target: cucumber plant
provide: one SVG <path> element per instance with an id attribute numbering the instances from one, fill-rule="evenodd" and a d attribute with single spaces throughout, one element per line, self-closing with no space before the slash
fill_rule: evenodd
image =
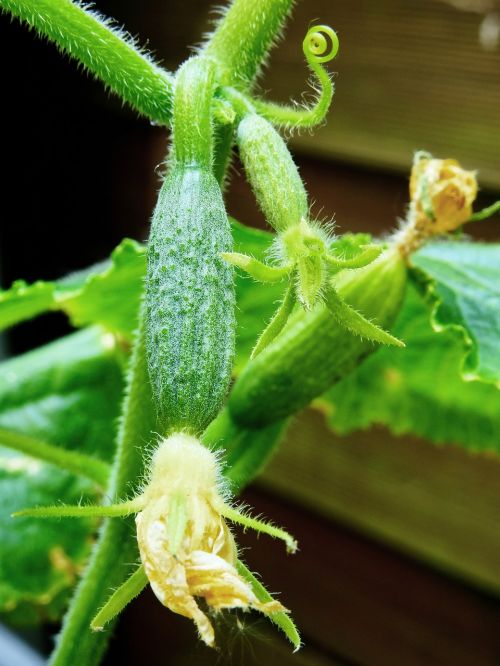
<path id="1" fill-rule="evenodd" d="M 388 239 L 371 239 L 367 234 L 343 235 L 311 218 L 308 194 L 281 132 L 323 123 L 335 90 L 325 65 L 340 48 L 335 31 L 322 24 L 308 29 L 303 44 L 304 57 L 317 83 L 316 100 L 306 108 L 276 104 L 254 95 L 254 82 L 293 5 L 292 0 L 233 0 L 202 47 L 173 74 L 162 69 L 107 19 L 71 0 L 0 0 L 0 7 L 57 44 L 143 116 L 172 129 L 172 142 L 146 248 L 127 240 L 113 253 L 110 263 L 55 283 L 17 284 L 0 294 L 0 326 L 6 327 L 50 309 L 64 310 L 76 326 L 89 328 L 85 344 L 97 345 L 98 372 L 104 372 L 104 344 L 119 360 L 124 387 L 117 432 L 108 425 L 100 456 L 66 448 L 47 430 L 42 438 L 26 424 L 2 419 L 13 389 L 0 383 L 0 444 L 88 480 L 84 491 L 92 503 L 68 504 L 72 498 L 52 494 L 52 504 L 14 508 L 15 519 L 43 532 L 43 518 L 104 519 L 71 600 L 50 663 L 54 666 L 99 664 L 116 615 L 149 584 L 162 605 L 194 621 L 200 637 L 209 647 L 217 644 L 210 612 L 234 608 L 257 609 L 275 623 L 298 650 L 302 641 L 286 607 L 271 596 L 242 561 L 228 524 L 236 523 L 282 540 L 292 554 L 298 545 L 286 530 L 254 517 L 235 503 L 234 495 L 253 478 L 280 441 L 290 417 L 355 372 L 365 359 L 384 347 L 387 353 L 405 354 L 405 341 L 390 332 L 407 306 L 407 285 L 416 285 L 431 304 L 434 327 L 461 329 L 465 350 L 464 375 L 497 391 L 500 378 L 500 360 L 494 350 L 499 335 L 499 292 L 491 287 L 488 300 L 477 297 L 438 264 L 444 248 L 451 266 L 455 251 L 457 267 L 470 245 L 479 258 L 469 271 L 489 287 L 498 275 L 498 245 L 485 248 L 445 238 L 467 223 L 496 213 L 498 204 L 474 214 L 472 208 L 478 190 L 474 173 L 463 170 L 458 163 L 417 152 L 412 169 L 408 217 Z M 227 217 L 222 194 L 234 144 L 254 193 L 274 234 L 252 231 Z M 19 378 L 19 390 L 34 391 L 21 377 L 46 373 L 59 362 L 75 375 L 75 359 L 50 349 L 5 363 L 5 372 Z M 12 591 L 1 608 L 14 608 L 21 598 Z M 52 415 L 58 423 L 67 415 L 62 405 Z M 60 343 L 62 349 L 73 349 L 72 338 Z M 136 562 L 129 576 L 121 564 Z"/>

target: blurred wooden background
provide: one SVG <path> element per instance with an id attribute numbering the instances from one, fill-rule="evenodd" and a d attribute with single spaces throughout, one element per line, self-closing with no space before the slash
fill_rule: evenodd
<path id="1" fill-rule="evenodd" d="M 232 616 L 221 631 L 228 636 L 229 653 L 213 653 L 194 644 L 191 623 L 164 611 L 148 592 L 125 613 L 106 663 L 135 665 L 160 661 L 171 664 L 261 664 L 403 666 L 491 666 L 500 664 L 500 505 L 499 462 L 485 457 L 471 457 L 453 446 L 437 449 L 422 441 L 390 437 L 383 429 L 339 439 L 327 432 L 319 414 L 310 411 L 300 417 L 258 485 L 246 497 L 249 503 L 292 530 L 300 539 L 301 553 L 287 558 L 280 545 L 248 534 L 241 537 L 248 562 L 292 610 L 304 633 L 305 650 L 294 656 L 257 615 Z M 499 8 L 495 0 L 304 0 L 298 4 L 285 39 L 275 51 L 259 90 L 274 99 L 300 99 L 308 75 L 301 52 L 302 37 L 313 19 L 330 24 L 340 32 L 341 52 L 335 62 L 337 92 L 328 124 L 312 136 L 305 132 L 293 139 L 294 150 L 318 213 L 335 217 L 339 230 L 388 231 L 406 210 L 408 171 L 414 149 L 427 149 L 442 157 L 458 157 L 469 168 L 478 168 L 483 189 L 480 206 L 493 202 L 500 189 L 500 49 L 496 30 Z M 0 56 L 5 64 L 3 126 L 12 142 L 3 141 L 0 243 L 3 287 L 16 278 L 52 278 L 104 258 L 125 234 L 144 240 L 159 181 L 158 169 L 169 141 L 165 131 L 138 119 L 48 46 L 2 16 L 0 23 Z M 208 28 L 208 2 L 200 0 L 98 0 L 97 8 L 116 18 L 172 68 L 182 61 Z M 7 339 L 11 353 L 20 352 L 66 332 L 65 318 L 50 314 L 35 323 L 18 327 Z M 265 224 L 236 165 L 227 198 L 229 211 L 244 223 Z M 473 227 L 478 238 L 500 239 L 498 219 Z"/>

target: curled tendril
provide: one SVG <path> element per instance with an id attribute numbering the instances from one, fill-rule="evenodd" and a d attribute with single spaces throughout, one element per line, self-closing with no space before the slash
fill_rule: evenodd
<path id="1" fill-rule="evenodd" d="M 310 27 L 303 41 L 303 50 L 308 62 L 323 63 L 328 62 L 334 58 L 337 54 L 339 49 L 339 40 L 337 34 L 330 26 L 324 25 Z"/>
<path id="2" fill-rule="evenodd" d="M 329 73 L 323 68 L 323 63 L 330 61 L 337 55 L 339 48 L 339 41 L 337 35 L 333 29 L 327 25 L 311 26 L 303 41 L 303 51 L 309 66 L 319 83 L 316 100 L 311 106 L 301 107 L 297 104 L 293 106 L 282 105 L 257 99 L 252 101 L 256 111 L 271 122 L 287 129 L 304 128 L 311 128 L 323 122 L 332 100 L 334 89 Z"/>

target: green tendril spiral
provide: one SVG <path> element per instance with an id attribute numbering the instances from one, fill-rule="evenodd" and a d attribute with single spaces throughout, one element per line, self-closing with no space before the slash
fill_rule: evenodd
<path id="1" fill-rule="evenodd" d="M 325 63 L 335 58 L 338 53 L 339 47 L 339 40 L 337 35 L 331 27 L 326 25 L 312 26 L 308 31 L 303 41 L 303 51 L 309 63 L 312 67 L 312 63 Z"/>
<path id="2" fill-rule="evenodd" d="M 324 121 L 333 97 L 334 87 L 330 75 L 322 65 L 331 60 L 337 55 L 339 48 L 339 38 L 333 29 L 327 25 L 311 26 L 303 41 L 303 51 L 309 67 L 317 78 L 319 85 L 319 89 L 315 103 L 310 106 L 301 109 L 299 105 L 294 106 L 282 105 L 258 99 L 254 100 L 255 109 L 264 117 L 271 122 L 288 129 L 301 128 L 309 128 L 319 125 Z"/>

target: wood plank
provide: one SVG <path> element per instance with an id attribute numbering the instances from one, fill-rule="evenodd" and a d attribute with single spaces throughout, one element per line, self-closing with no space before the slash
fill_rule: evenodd
<path id="1" fill-rule="evenodd" d="M 257 613 L 226 612 L 215 616 L 219 653 L 208 649 L 195 639 L 195 630 L 190 621 L 165 610 L 148 589 L 125 611 L 105 664 L 127 663 L 133 666 L 158 662 L 158 657 L 174 665 L 218 666 L 222 664 L 300 666 L 478 666 L 494 666 L 500 654 L 500 601 L 466 587 L 330 520 L 261 490 L 251 489 L 242 497 L 253 509 L 288 529 L 298 538 L 300 549 L 296 555 L 287 556 L 281 543 L 264 536 L 258 538 L 250 531 L 236 530 L 240 550 L 248 565 L 260 574 L 268 589 L 280 593 L 279 598 L 290 609 L 301 631 L 305 647 L 294 655 L 283 638 Z"/>
<path id="2" fill-rule="evenodd" d="M 248 563 L 260 573 L 270 589 L 283 592 L 279 599 L 293 610 L 294 617 L 303 632 L 306 645 L 319 646 L 328 654 L 341 655 L 346 663 L 368 666 L 492 666 L 499 663 L 500 647 L 500 602 L 465 587 L 423 566 L 418 565 L 390 550 L 341 527 L 330 520 L 320 520 L 315 514 L 293 505 L 287 505 L 273 497 L 252 491 L 245 498 L 256 511 L 287 527 L 299 540 L 299 554 L 286 557 L 282 545 L 262 537 L 258 539 L 250 532 L 238 536 L 239 543 L 252 549 L 244 552 Z"/>
<path id="3" fill-rule="evenodd" d="M 346 438 L 338 438 L 328 430 L 320 414 L 309 409 L 296 421 L 283 445 L 259 479 L 261 485 L 323 514 L 346 523 L 440 568 L 500 594 L 500 461 L 496 458 L 469 454 L 457 447 L 449 446 L 439 448 L 416 438 L 395 438 L 382 428 L 361 432 Z"/>
<path id="4" fill-rule="evenodd" d="M 423 148 L 443 157 L 454 156 L 469 167 L 479 169 L 482 185 L 500 186 L 500 47 L 487 51 L 480 45 L 479 34 L 482 16 L 478 13 L 461 11 L 441 0 L 386 0 L 379 2 L 364 0 L 314 0 L 314 2 L 299 2 L 285 40 L 273 55 L 272 62 L 262 86 L 268 96 L 284 101 L 292 97 L 299 99 L 307 77 L 300 46 L 303 35 L 311 20 L 316 18 L 333 26 L 339 32 L 341 47 L 338 57 L 330 66 L 337 73 L 336 81 L 337 91 L 328 124 L 312 135 L 304 131 L 294 141 L 294 145 L 302 150 L 331 157 L 407 171 L 414 151 Z"/>

